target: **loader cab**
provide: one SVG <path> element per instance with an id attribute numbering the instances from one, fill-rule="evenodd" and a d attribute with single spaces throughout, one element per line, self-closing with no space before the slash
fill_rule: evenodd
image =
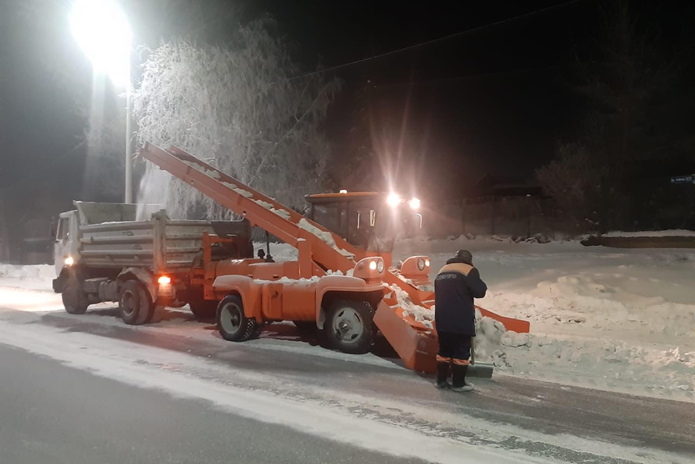
<path id="1" fill-rule="evenodd" d="M 397 238 L 411 235 L 422 227 L 422 217 L 419 211 L 420 205 L 417 199 L 406 200 L 396 195 L 377 192 L 349 192 L 341 191 L 340 193 L 313 194 L 305 197 L 309 204 L 309 218 L 344 238 L 348 243 L 365 250 L 382 253 L 390 253 Z"/>

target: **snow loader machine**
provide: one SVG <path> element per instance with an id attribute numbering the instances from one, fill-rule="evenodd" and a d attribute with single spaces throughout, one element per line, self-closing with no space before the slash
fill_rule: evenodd
<path id="1" fill-rule="evenodd" d="M 432 323 L 417 317 L 418 311 L 430 311 L 435 299 L 430 278 L 430 260 L 425 256 L 411 256 L 392 268 L 391 250 L 398 221 L 388 221 L 388 211 L 373 207 L 380 194 L 369 192 L 307 195 L 310 209 L 307 217 L 273 200 L 177 147 L 165 149 L 147 143 L 139 150 L 139 156 L 185 182 L 247 221 L 295 248 L 298 256 L 294 261 L 274 262 L 269 253 L 259 250 L 258 257 L 215 257 L 215 246 L 241 250 L 248 248 L 248 237 L 204 232 L 201 262 L 191 272 L 184 285 L 188 290 L 198 288 L 216 321 L 221 336 L 227 340 L 241 342 L 259 335 L 265 324 L 280 321 L 293 321 L 299 328 L 314 327 L 322 330 L 329 345 L 342 352 L 358 354 L 369 351 L 379 331 L 409 369 L 434 373 L 436 365 L 437 339 Z M 528 332 L 529 322 L 503 317 L 482 309 L 483 314 L 502 322 L 509 331 Z M 411 206 L 391 196 L 382 200 L 392 206 Z"/>

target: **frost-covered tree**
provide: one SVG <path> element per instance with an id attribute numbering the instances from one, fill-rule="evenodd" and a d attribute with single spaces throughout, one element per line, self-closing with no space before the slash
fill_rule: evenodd
<path id="1" fill-rule="evenodd" d="M 144 66 L 144 76 L 133 100 L 140 144 L 146 141 L 162 146 L 177 145 L 252 187 L 291 206 L 301 206 L 304 194 L 321 189 L 329 160 L 329 146 L 320 129 L 321 122 L 340 85 L 336 79 L 327 80 L 322 73 L 294 79 L 302 71 L 292 60 L 286 43 L 271 32 L 274 25 L 268 18 L 239 27 L 233 42 L 227 46 L 200 45 L 187 41 L 166 42 L 151 52 Z M 141 184 L 142 202 L 165 203 L 172 217 L 189 217 L 204 214 L 211 218 L 227 218 L 231 213 L 184 184 L 157 173 L 155 167 L 149 166 Z"/>

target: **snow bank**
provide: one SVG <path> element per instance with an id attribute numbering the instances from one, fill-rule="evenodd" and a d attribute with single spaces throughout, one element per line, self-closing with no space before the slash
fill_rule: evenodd
<path id="1" fill-rule="evenodd" d="M 452 240 L 433 241 L 418 239 L 398 242 L 395 258 L 402 259 L 410 255 L 427 254 L 435 272 L 460 248 L 470 249 L 474 262 L 489 287 L 488 295 L 476 304 L 502 315 L 531 321 L 531 334 L 498 333 L 482 319 L 478 331 L 476 354 L 480 360 L 491 361 L 497 365 L 497 372 L 542 380 L 622 392 L 688 400 L 695 399 L 695 301 L 695 250 L 633 249 L 587 248 L 573 241 L 538 244 L 460 237 Z M 480 336 L 489 327 L 492 332 Z"/>
<path id="2" fill-rule="evenodd" d="M 8 278 L 24 280 L 45 281 L 55 278 L 55 271 L 53 265 L 32 265 L 28 266 L 4 264 L 0 264 L 0 278 Z"/>
<path id="3" fill-rule="evenodd" d="M 695 231 L 679 229 L 670 229 L 672 230 L 648 231 L 627 232 L 619 231 L 613 231 L 603 234 L 604 237 L 686 237 L 695 236 Z"/>

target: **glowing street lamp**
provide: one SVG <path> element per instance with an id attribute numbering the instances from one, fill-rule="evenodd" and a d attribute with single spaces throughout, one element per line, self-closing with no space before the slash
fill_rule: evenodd
<path id="1" fill-rule="evenodd" d="M 131 127 L 131 95 L 130 60 L 132 37 L 132 32 L 126 17 L 115 0 L 74 0 L 73 8 L 70 20 L 73 35 L 92 63 L 95 72 L 107 74 L 115 85 L 125 89 L 127 105 L 126 112 L 125 188 L 125 203 L 132 203 L 132 186 L 130 157 Z"/>

